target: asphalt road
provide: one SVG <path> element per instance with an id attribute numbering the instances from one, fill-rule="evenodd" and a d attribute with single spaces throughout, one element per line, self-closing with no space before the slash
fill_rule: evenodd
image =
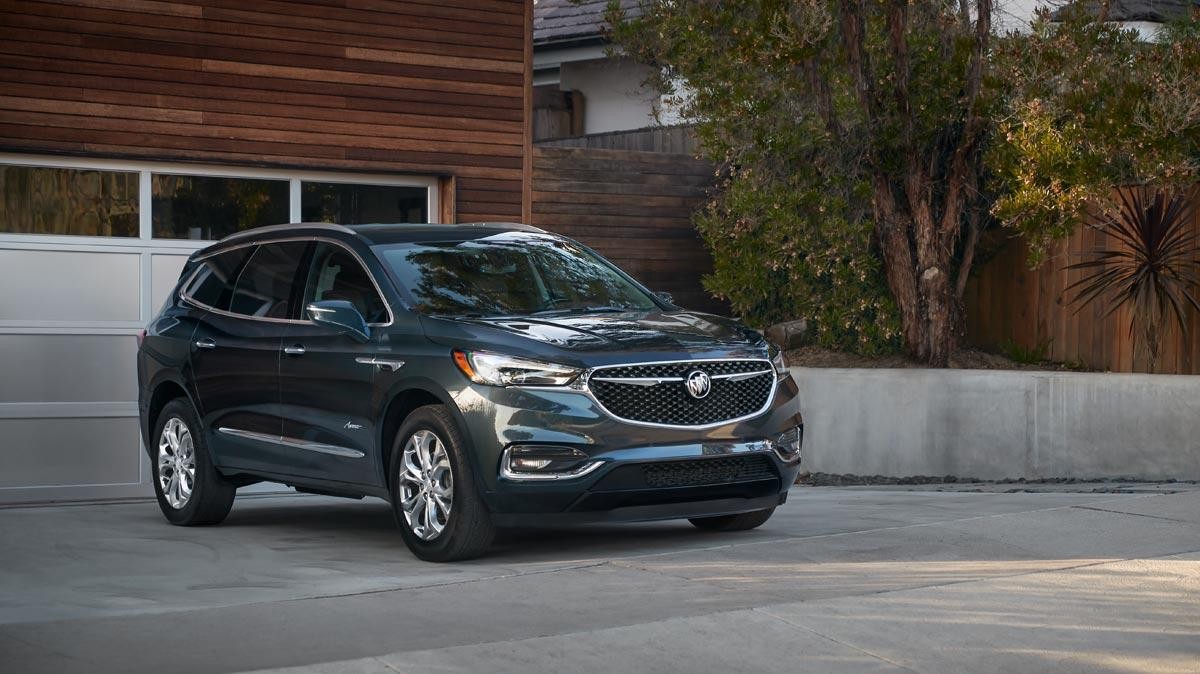
<path id="1" fill-rule="evenodd" d="M 1200 672 L 1200 490 L 1149 486 L 1140 493 L 981 493 L 865 488 L 799 488 L 768 524 L 754 532 L 715 535 L 672 523 L 507 534 L 488 558 L 452 566 L 422 563 L 406 552 L 383 502 L 300 496 L 241 498 L 224 526 L 186 530 L 166 525 L 153 502 L 0 509 L 0 672 L 30 672 L 223 672 L 292 667 L 305 672 L 850 672 L 899 670 L 925 672 Z"/>

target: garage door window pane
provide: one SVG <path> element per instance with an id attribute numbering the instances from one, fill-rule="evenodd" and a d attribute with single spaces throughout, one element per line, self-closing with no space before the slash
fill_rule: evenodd
<path id="1" fill-rule="evenodd" d="M 242 230 L 260 226 L 285 223 L 289 221 L 289 186 L 287 181 L 281 180 L 154 174 L 152 178 L 152 211 L 153 233 L 154 238 L 214 240 Z"/>
<path id="2" fill-rule="evenodd" d="M 427 189 L 422 187 L 352 184 L 337 183 L 303 182 L 301 204 L 302 220 L 306 222 L 326 222 L 348 224 L 428 222 L 427 203 Z"/>
<path id="3" fill-rule="evenodd" d="M 0 233 L 15 233 L 115 237 L 138 237 L 138 173 L 4 165 L 0 165 Z"/>

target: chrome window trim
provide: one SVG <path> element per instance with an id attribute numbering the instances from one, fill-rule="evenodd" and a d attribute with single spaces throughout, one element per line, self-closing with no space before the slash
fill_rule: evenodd
<path id="1" fill-rule="evenodd" d="M 218 255 L 252 246 L 299 241 L 329 243 L 339 246 L 353 256 L 371 281 L 388 315 L 388 320 L 384 322 L 367 323 L 368 327 L 377 328 L 389 327 L 395 322 L 395 316 L 391 306 L 386 300 L 380 284 L 359 254 L 343 242 L 317 235 L 309 235 L 280 238 L 271 238 L 260 241 L 246 242 L 231 246 L 196 257 L 194 261 L 199 262 Z M 223 316 L 274 323 L 313 325 L 312 320 L 302 319 L 285 319 L 251 316 L 231 312 L 213 307 L 197 301 L 186 295 L 184 291 L 200 271 L 199 266 L 181 283 L 177 294 L 180 300 L 198 308 L 213 312 Z M 260 231 L 264 228 L 246 231 Z"/>
<path id="2" fill-rule="evenodd" d="M 360 451 L 349 448 L 279 435 L 268 434 L 220 426 L 217 430 L 223 434 L 275 444 L 347 458 L 362 458 L 366 455 Z"/>
<path id="3" fill-rule="evenodd" d="M 774 368 L 769 359 L 759 358 L 707 358 L 705 359 L 684 359 L 657 361 L 635 362 L 598 366 L 588 369 L 573 382 L 562 386 L 513 386 L 517 388 L 535 390 L 579 393 L 585 395 L 603 412 L 615 421 L 636 426 L 686 430 L 705 430 L 742 422 L 762 415 L 769 411 L 773 404 L 781 379 L 774 377 L 767 400 L 761 408 L 747 415 L 707 424 L 695 425 L 664 424 L 626 419 L 615 414 L 601 403 L 587 384 L 597 372 L 608 369 L 631 367 L 688 363 L 738 362 L 750 361 L 765 363 L 766 369 L 752 373 L 736 373 L 732 375 L 721 375 L 722 379 L 746 375 L 759 376 L 775 373 Z M 606 379 L 597 378 L 598 381 L 621 381 L 615 377 Z M 682 378 L 663 378 L 669 381 L 682 381 Z M 649 378 L 628 378 L 640 380 Z"/>

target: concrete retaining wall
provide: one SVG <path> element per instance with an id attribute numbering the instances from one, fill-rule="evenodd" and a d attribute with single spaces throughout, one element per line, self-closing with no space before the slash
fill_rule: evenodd
<path id="1" fill-rule="evenodd" d="M 801 388 L 806 427 L 804 463 L 807 471 L 891 476 L 950 475 L 988 479 L 1072 477 L 1085 478 L 1200 479 L 1200 376 L 965 370 L 792 368 Z"/>

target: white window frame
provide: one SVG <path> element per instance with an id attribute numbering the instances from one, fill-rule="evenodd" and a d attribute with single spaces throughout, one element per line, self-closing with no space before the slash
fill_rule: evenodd
<path id="1" fill-rule="evenodd" d="M 139 174 L 139 237 L 112 237 L 34 234 L 0 232 L 0 244 L 62 244 L 70 246 L 116 246 L 127 247 L 152 246 L 157 249 L 174 248 L 194 250 L 213 240 L 153 238 L 152 233 L 152 174 L 187 175 L 209 177 L 273 179 L 289 182 L 289 223 L 301 222 L 301 186 L 303 182 L 313 182 L 426 188 L 427 216 L 429 223 L 437 223 L 439 217 L 438 178 L 430 176 L 398 175 L 371 173 L 338 172 L 298 169 L 274 169 L 201 164 L 38 155 L 32 154 L 0 153 L 0 164 L 32 167 L 111 171 Z"/>

